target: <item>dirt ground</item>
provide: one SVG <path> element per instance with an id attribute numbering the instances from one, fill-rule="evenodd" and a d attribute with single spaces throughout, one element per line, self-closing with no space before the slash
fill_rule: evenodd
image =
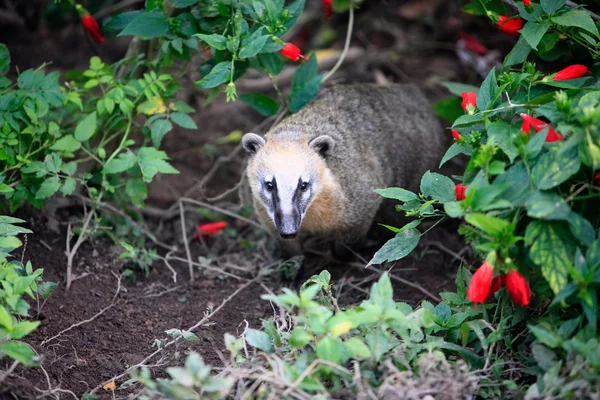
<path id="1" fill-rule="evenodd" d="M 259 278 L 257 274 L 275 261 L 271 243 L 250 225 L 228 221 L 241 232 L 235 240 L 222 236 L 208 239 L 207 243 L 191 241 L 191 258 L 208 267 L 194 269 L 195 281 L 189 284 L 188 266 L 178 231 L 179 215 L 167 219 L 166 239 L 181 249 L 170 255 L 169 264 L 156 260 L 148 277 L 138 273 L 137 280 L 119 279 L 123 264 L 117 258 L 120 251 L 108 239 L 98 238 L 81 246 L 75 260 L 75 274 L 79 277 L 67 293 L 64 286 L 66 259 L 65 251 L 66 221 L 79 215 L 76 209 L 58 212 L 49 207 L 44 210 L 23 210 L 19 213 L 35 233 L 29 237 L 25 255 L 37 268 L 44 268 L 44 279 L 58 283 L 58 288 L 46 302 L 32 305 L 33 316 L 42 322 L 40 328 L 27 338 L 42 359 L 42 368 L 17 368 L 3 384 L 0 398 L 78 398 L 146 358 L 156 350 L 155 340 L 168 338 L 164 331 L 172 328 L 185 329 L 205 320 L 195 332 L 200 339 L 199 343 L 186 343 L 163 352 L 148 361 L 155 376 L 161 376 L 167 366 L 181 364 L 189 350 L 198 351 L 209 365 L 220 368 L 228 360 L 223 341 L 224 332 L 240 335 L 246 327 L 260 328 L 261 321 L 276 312 L 270 303 L 260 299 L 260 295 L 287 285 L 276 273 Z M 475 30 L 488 48 L 504 51 L 511 43 L 485 22 L 462 14 L 458 3 L 439 0 L 369 2 L 359 11 L 352 46 L 361 51 L 361 56 L 346 63 L 335 78 L 340 81 L 369 82 L 381 80 L 418 83 L 433 102 L 449 95 L 439 81 L 457 81 L 476 84 L 481 78 L 470 65 L 456 55 L 456 42 L 459 30 Z M 221 98 L 207 108 L 202 107 L 203 95 L 192 86 L 181 95 L 198 110 L 195 116 L 199 131 L 176 130 L 165 137 L 164 148 L 181 174 L 157 179 L 151 186 L 149 204 L 155 215 L 166 209 L 184 195 L 200 199 L 221 193 L 238 182 L 244 166 L 244 158 L 234 145 L 215 145 L 215 139 L 236 130 L 246 132 L 255 129 L 264 119 L 241 102 L 227 103 Z M 414 253 L 392 266 L 396 299 L 414 304 L 452 287 L 459 256 L 469 256 L 456 232 L 457 225 L 450 220 L 428 233 Z M 21 70 L 61 56 L 49 69 L 86 68 L 89 57 L 98 52 L 107 60 L 118 59 L 125 51 L 127 40 L 109 40 L 106 46 L 94 50 L 77 42 L 82 36 L 78 27 L 68 27 L 59 32 L 31 32 L 22 28 L 21 33 L 8 36 L 0 30 L 0 41 L 7 44 Z M 380 271 L 364 268 L 365 262 L 338 263 L 314 253 L 307 263 L 306 276 L 325 267 L 330 271 L 342 304 L 352 304 L 362 300 Z M 334 16 L 329 26 L 337 30 L 337 38 L 331 47 L 342 48 L 346 16 Z M 323 33 L 308 23 L 295 37 L 310 37 L 307 47 L 318 44 Z M 200 190 L 189 192 L 212 168 L 216 159 L 228 155 L 232 158 L 222 164 Z M 225 208 L 235 208 L 239 200 L 234 193 L 218 204 Z M 199 214 L 190 212 L 185 215 L 190 226 L 203 221 Z M 308 2 L 308 13 L 320 14 L 318 1 Z M 255 241 L 254 249 L 242 245 L 244 239 Z M 100 398 L 112 398 L 111 394 L 99 389 Z M 32 50 L 42 40 L 40 53 L 32 54 Z M 360 255 L 367 260 L 373 253 L 373 249 Z M 129 377 L 124 375 L 116 381 L 119 386 Z M 132 392 L 118 390 L 118 398 Z M 323 21 L 317 20 L 312 23 L 322 27 Z M 456 165 L 449 170 L 460 172 Z"/>

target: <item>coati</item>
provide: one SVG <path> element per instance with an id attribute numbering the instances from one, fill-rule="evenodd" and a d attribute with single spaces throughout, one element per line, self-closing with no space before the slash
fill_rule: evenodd
<path id="1" fill-rule="evenodd" d="M 396 84 L 381 86 L 370 84 L 333 85 L 323 90 L 319 96 L 297 113 L 286 118 L 263 137 L 249 132 L 243 137 L 242 144 L 249 157 L 247 172 L 255 209 L 259 218 L 279 239 L 287 256 L 301 253 L 301 239 L 307 235 L 332 235 L 337 242 L 351 247 L 368 233 L 383 199 L 373 189 L 395 186 L 415 191 L 424 172 L 437 166 L 445 150 L 445 137 L 430 105 L 420 90 L 414 85 Z"/>

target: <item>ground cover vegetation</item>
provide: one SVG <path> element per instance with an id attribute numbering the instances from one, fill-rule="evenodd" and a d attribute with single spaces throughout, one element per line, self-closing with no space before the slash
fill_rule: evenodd
<path id="1" fill-rule="evenodd" d="M 241 335 L 225 334 L 228 365 L 215 370 L 195 352 L 186 355 L 185 365 L 167 368 L 165 375 L 156 377 L 143 361 L 82 396 L 89 400 L 107 392 L 135 394 L 137 398 L 326 398 L 330 397 L 393 398 L 462 398 L 475 395 L 485 398 L 595 398 L 600 392 L 600 353 L 597 292 L 600 281 L 600 131 L 599 34 L 596 14 L 565 0 L 516 1 L 476 0 L 464 4 L 464 12 L 486 19 L 516 41 L 500 66 L 491 69 L 479 87 L 453 82 L 443 83 L 452 95 L 434 106 L 440 117 L 453 122 L 447 133 L 455 139 L 439 166 L 459 157 L 467 163 L 463 174 L 449 177 L 430 171 L 422 177 L 419 194 L 400 188 L 380 188 L 378 194 L 398 201 L 397 209 L 412 220 L 403 227 L 385 226 L 396 233 L 367 263 L 371 266 L 406 258 L 442 220 L 460 220 L 459 233 L 472 248 L 478 268 L 464 263 L 456 272 L 456 290 L 439 293 L 440 302 L 423 301 L 416 307 L 394 300 L 390 275 L 383 273 L 360 304 L 340 305 L 329 272 L 324 271 L 306 281 L 297 293 L 289 289 L 261 296 L 281 312 L 262 323 L 262 329 L 245 328 Z M 9 216 L 25 205 L 41 207 L 48 198 L 62 196 L 85 204 L 84 217 L 67 227 L 66 288 L 77 278 L 72 267 L 79 248 L 89 239 L 107 236 L 122 248 L 121 259 L 148 271 L 162 243 L 141 223 L 149 184 L 160 174 L 178 174 L 161 145 L 175 125 L 185 129 L 198 129 L 191 116 L 196 110 L 176 97 L 187 65 L 200 58 L 198 89 L 207 91 L 207 104 L 224 95 L 227 101 L 243 101 L 274 122 L 309 103 L 346 57 L 359 0 L 322 1 L 323 16 L 347 15 L 348 38 L 338 61 L 326 75 L 318 72 L 316 55 L 305 56 L 299 47 L 283 39 L 302 15 L 305 0 L 205 1 L 201 0 L 146 1 L 144 9 L 117 13 L 100 25 L 81 4 L 65 0 L 57 5 L 79 16 L 92 41 L 101 46 L 107 34 L 132 37 L 127 56 L 112 65 L 92 56 L 88 70 L 46 74 L 46 65 L 19 72 L 15 80 L 9 79 L 10 52 L 0 43 L 0 189 L 4 214 L 0 219 L 0 353 L 13 361 L 0 379 L 4 380 L 19 364 L 35 368 L 40 358 L 25 341 L 40 324 L 29 319 L 31 306 L 48 298 L 56 285 L 42 280 L 42 272 L 16 252 L 32 231 L 20 226 L 26 221 Z M 277 97 L 258 93 L 238 95 L 236 82 L 251 70 L 272 78 Z M 188 329 L 171 329 L 156 344 L 158 350 L 200 340 L 194 332 L 204 321 Z M 277 78 L 286 63 L 297 63 L 288 94 L 278 87 Z M 195 238 L 210 237 L 228 226 L 219 221 L 199 226 Z M 486 49 L 474 37 L 463 36 L 464 43 L 474 54 Z M 537 65 L 557 61 L 569 66 L 558 70 L 539 69 Z"/>

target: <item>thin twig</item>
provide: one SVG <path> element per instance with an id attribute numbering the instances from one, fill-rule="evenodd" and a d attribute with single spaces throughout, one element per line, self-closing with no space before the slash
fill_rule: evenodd
<path id="1" fill-rule="evenodd" d="M 12 372 L 19 364 L 19 361 L 16 361 L 16 359 L 6 371 L 2 373 L 2 376 L 0 376 L 0 383 L 2 383 Z"/>
<path id="2" fill-rule="evenodd" d="M 349 9 L 349 19 L 347 32 L 344 47 L 341 55 L 338 61 L 335 65 L 323 78 L 321 82 L 322 83 L 326 82 L 329 78 L 335 74 L 335 73 L 340 67 L 345 59 L 349 49 L 352 35 L 354 20 L 354 12 L 352 4 Z"/>
<path id="3" fill-rule="evenodd" d="M 188 264 L 189 271 L 190 277 L 190 282 L 194 282 L 193 266 L 191 258 L 191 254 L 188 242 L 187 231 L 185 220 L 185 212 L 181 198 L 179 203 L 180 217 L 181 226 L 182 234 L 182 239 L 185 247 Z"/>

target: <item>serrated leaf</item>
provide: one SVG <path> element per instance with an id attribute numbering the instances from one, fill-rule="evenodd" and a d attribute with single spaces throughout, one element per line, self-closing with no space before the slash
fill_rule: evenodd
<path id="1" fill-rule="evenodd" d="M 143 147 L 138 150 L 137 157 L 137 161 L 142 173 L 144 181 L 148 183 L 152 181 L 153 177 L 158 173 L 169 174 L 178 174 L 179 172 L 168 163 L 165 161 L 168 157 L 165 152 L 158 150 L 153 147 Z"/>
<path id="2" fill-rule="evenodd" d="M 540 267 L 545 279 L 547 280 L 554 293 L 559 293 L 568 281 L 568 269 L 571 264 L 575 250 L 575 245 L 573 239 L 568 230 L 562 222 L 548 222 L 535 220 L 529 223 L 526 230 L 525 239 L 526 245 L 530 246 L 530 256 L 534 263 Z"/>
<path id="3" fill-rule="evenodd" d="M 472 225 L 480 229 L 486 233 L 492 236 L 498 236 L 510 225 L 508 221 L 481 213 L 469 213 L 465 218 L 466 221 Z"/>
<path id="4" fill-rule="evenodd" d="M 81 142 L 73 137 L 72 135 L 66 135 L 54 143 L 49 149 L 68 153 L 73 153 L 81 147 Z"/>
<path id="5" fill-rule="evenodd" d="M 256 348 L 265 352 L 270 353 L 273 351 L 273 346 L 270 339 L 269 335 L 264 332 L 255 329 L 247 328 L 245 335 L 245 339 L 247 343 Z"/>
<path id="6" fill-rule="evenodd" d="M 196 124 L 191 117 L 186 114 L 179 112 L 175 112 L 170 115 L 171 122 L 172 121 L 183 128 L 190 129 L 197 129 L 197 125 Z"/>
<path id="7" fill-rule="evenodd" d="M 533 168 L 531 176 L 534 185 L 540 189 L 545 190 L 553 188 L 561 184 L 578 172 L 581 166 L 581 160 L 578 154 L 577 148 L 574 147 L 560 154 L 556 151 L 550 151 L 542 155 Z"/>
<path id="8" fill-rule="evenodd" d="M 211 70 L 209 74 L 199 81 L 196 82 L 196 85 L 203 88 L 213 88 L 218 86 L 228 81 L 230 77 L 232 62 L 228 61 L 218 63 L 218 64 Z"/>
<path id="9" fill-rule="evenodd" d="M 21 321 L 16 324 L 11 331 L 11 339 L 18 339 L 22 338 L 26 336 L 35 330 L 40 325 L 40 321 Z"/>
<path id="10" fill-rule="evenodd" d="M 74 191 L 76 187 L 76 181 L 75 179 L 71 177 L 67 177 L 64 182 L 61 188 L 60 189 L 61 193 L 65 196 L 70 196 Z"/>
<path id="11" fill-rule="evenodd" d="M 103 169 L 103 172 L 107 174 L 115 174 L 123 172 L 131 168 L 135 165 L 137 159 L 134 153 L 128 150 L 127 152 L 119 154 L 118 158 L 114 158 L 107 163 Z"/>
<path id="12" fill-rule="evenodd" d="M 574 8 L 561 15 L 552 17 L 552 22 L 553 22 L 559 25 L 570 27 L 577 27 L 583 29 L 599 38 L 599 33 L 597 28 L 593 20 L 590 15 L 586 10 L 578 8 Z"/>
<path id="13" fill-rule="evenodd" d="M 327 336 L 319 341 L 316 345 L 316 354 L 318 358 L 329 361 L 336 364 L 340 364 L 342 355 L 341 345 L 340 341 L 331 337 Z"/>
<path id="14" fill-rule="evenodd" d="M 279 109 L 280 105 L 276 100 L 269 96 L 262 94 L 257 93 L 255 94 L 244 94 L 239 97 L 242 101 L 250 106 L 263 116 L 267 117 L 275 115 Z"/>
<path id="15" fill-rule="evenodd" d="M 306 346 L 310 341 L 312 339 L 312 335 L 303 328 L 301 327 L 295 327 L 292 331 L 289 340 L 289 344 L 294 347 L 298 348 L 302 348 Z"/>
<path id="16" fill-rule="evenodd" d="M 374 189 L 374 193 L 375 192 L 383 197 L 390 199 L 398 200 L 403 202 L 407 202 L 413 200 L 418 200 L 418 196 L 414 193 L 403 188 L 391 187 L 392 188 L 380 189 Z"/>
<path id="17" fill-rule="evenodd" d="M 39 365 L 35 353 L 31 347 L 26 343 L 20 341 L 14 340 L 10 340 L 12 341 L 5 342 L 0 346 L 0 350 L 6 354 L 13 359 L 20 362 L 23 365 L 31 367 Z"/>
<path id="18" fill-rule="evenodd" d="M 571 232 L 576 239 L 582 243 L 587 246 L 591 246 L 596 239 L 596 235 L 593 224 L 585 218 L 576 212 L 572 211 L 569 215 L 567 219 L 569 226 Z"/>
<path id="19" fill-rule="evenodd" d="M 13 325 L 11 316 L 4 306 L 0 305 L 0 325 L 2 326 L 8 331 L 12 330 Z"/>
<path id="20" fill-rule="evenodd" d="M 125 36 L 130 35 L 139 36 L 146 39 L 149 39 L 161 36 L 167 33 L 169 29 L 169 24 L 166 17 L 159 8 L 156 8 L 151 11 L 140 14 L 131 21 L 122 32 L 121 32 L 116 36 Z"/>
<path id="21" fill-rule="evenodd" d="M 534 191 L 529 197 L 525 204 L 527 211 L 527 215 L 533 218 L 545 220 L 566 220 L 571 213 L 571 209 L 566 203 L 563 197 L 553 192 Z"/>
<path id="22" fill-rule="evenodd" d="M 43 181 L 39 189 L 36 193 L 36 199 L 45 199 L 55 194 L 59 189 L 61 185 L 60 178 L 57 176 L 53 176 Z"/>
<path id="23" fill-rule="evenodd" d="M 542 38 L 550 27 L 550 22 L 544 19 L 541 23 L 531 21 L 527 22 L 523 28 L 519 31 L 532 49 L 537 50 L 537 47 Z"/>
<path id="24" fill-rule="evenodd" d="M 394 261 L 405 257 L 412 252 L 417 245 L 420 239 L 420 232 L 415 229 L 409 229 L 399 233 L 393 238 L 386 242 L 375 254 L 367 266 L 372 265 L 380 264 L 386 261 Z"/>
<path id="25" fill-rule="evenodd" d="M 195 343 L 199 343 L 200 341 L 200 340 L 197 335 L 196 336 L 193 332 L 184 330 L 183 332 L 182 330 L 182 335 L 184 339 L 184 340 Z"/>
<path id="26" fill-rule="evenodd" d="M 153 144 L 156 148 L 160 147 L 162 140 L 167 133 L 173 129 L 173 127 L 170 121 L 162 119 L 160 119 L 153 122 L 151 126 L 151 136 Z"/>
<path id="27" fill-rule="evenodd" d="M 361 338 L 355 336 L 350 338 L 343 343 L 350 351 L 355 358 L 367 358 L 371 357 L 371 352 L 368 347 Z"/>
<path id="28" fill-rule="evenodd" d="M 440 174 L 427 171 L 423 176 L 421 180 L 420 189 L 421 193 L 425 196 L 441 202 L 442 203 L 456 200 L 455 185 L 450 178 Z"/>
<path id="29" fill-rule="evenodd" d="M 97 119 L 96 118 L 96 112 L 92 112 L 92 113 L 85 117 L 82 121 L 77 124 L 75 131 L 75 139 L 76 139 L 82 142 L 87 140 L 91 138 L 95 133 L 97 128 L 96 123 Z"/>

